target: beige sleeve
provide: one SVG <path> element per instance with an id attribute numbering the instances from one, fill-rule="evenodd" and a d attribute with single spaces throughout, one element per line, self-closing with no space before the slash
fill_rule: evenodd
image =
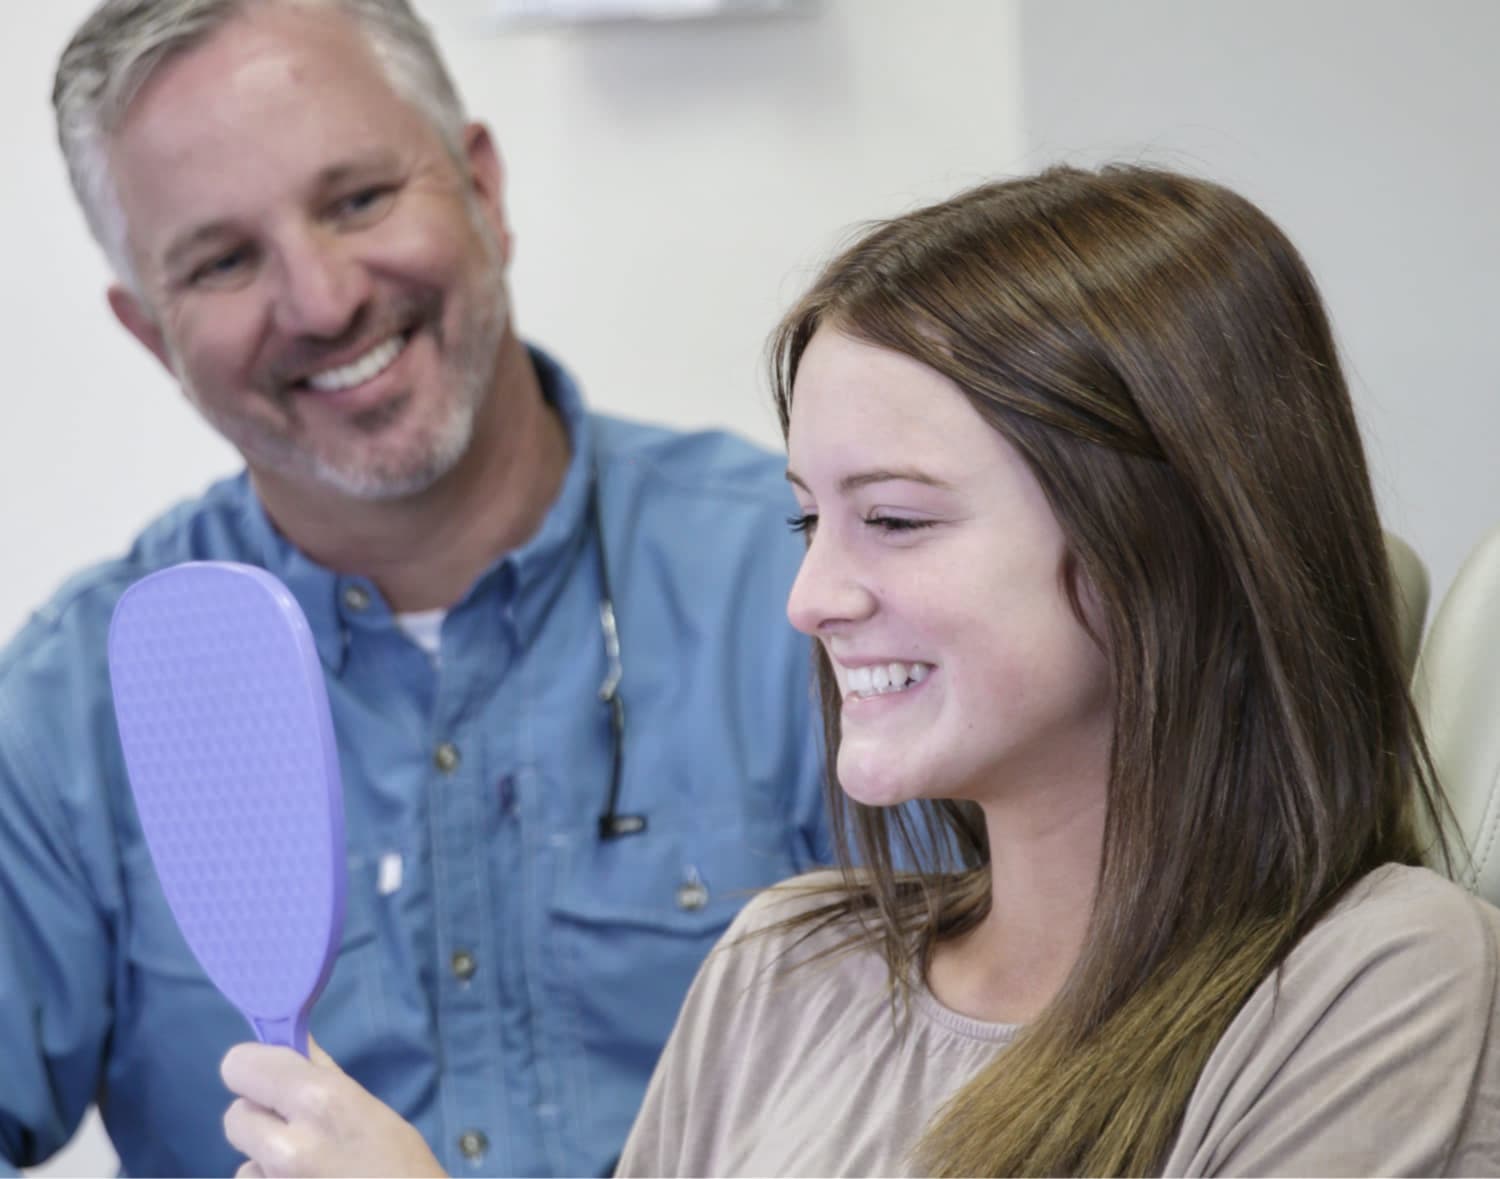
<path id="1" fill-rule="evenodd" d="M 1269 982 L 1257 990 L 1209 1060 L 1191 1100 L 1166 1173 L 1184 1175 L 1395 1175 L 1500 1174 L 1500 1065 L 1495 1046 L 1500 914 L 1428 873 L 1403 868 L 1372 888 L 1372 895 L 1314 929 L 1288 960 L 1279 991 Z"/>
<path id="2" fill-rule="evenodd" d="M 718 1019 L 715 1013 L 718 995 L 723 991 L 727 960 L 733 953 L 725 944 L 736 932 L 733 924 L 697 973 L 651 1080 L 615 1172 L 616 1176 L 670 1176 L 700 1173 L 689 1163 L 693 1153 L 686 1138 L 687 1127 L 702 1127 L 713 1118 L 712 1110 L 701 1109 L 695 1099 L 695 1077 L 706 1076 L 709 1041 Z"/>
<path id="3" fill-rule="evenodd" d="M 618 1176 L 704 1176 L 722 1171 L 730 1139 L 747 1124 L 743 1105 L 750 1097 L 743 1091 L 752 1063 L 746 1059 L 753 1048 L 773 1047 L 780 1034 L 773 1005 L 761 985 L 767 972 L 783 965 L 784 937 L 763 931 L 789 914 L 788 892 L 779 887 L 758 895 L 741 912 L 700 968 L 658 1063 L 616 1170 Z"/>

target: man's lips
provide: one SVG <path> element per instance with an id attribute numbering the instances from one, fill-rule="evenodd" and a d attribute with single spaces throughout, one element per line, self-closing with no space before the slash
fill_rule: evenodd
<path id="1" fill-rule="evenodd" d="M 367 383 L 391 367 L 403 353 L 410 339 L 410 332 L 397 332 L 346 359 L 324 366 L 307 374 L 294 384 L 304 390 L 324 394 L 340 393 Z"/>

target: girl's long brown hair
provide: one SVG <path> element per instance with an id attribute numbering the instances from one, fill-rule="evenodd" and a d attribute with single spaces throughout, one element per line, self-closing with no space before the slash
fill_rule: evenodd
<path id="1" fill-rule="evenodd" d="M 1359 433 L 1321 298 L 1298 252 L 1249 201 L 1204 180 L 1133 166 L 1092 172 L 1060 167 L 1027 179 L 994 183 L 874 227 L 830 264 L 773 337 L 773 385 L 785 431 L 799 362 L 814 332 L 825 326 L 916 359 L 955 382 L 986 420 L 1018 448 L 1045 490 L 1069 543 L 1068 591 L 1081 620 L 1080 587 L 1088 583 L 1116 687 L 1106 835 L 1085 951 L 1047 1011 L 943 1108 L 918 1148 L 916 1163 L 938 1175 L 1147 1174 L 1163 1162 L 1203 1065 L 1249 994 L 1354 881 L 1385 862 L 1420 863 L 1442 804 L 1405 683 L 1392 585 Z M 992 904 L 984 822 L 973 804 L 925 803 L 925 818 L 852 804 L 835 785 L 840 697 L 822 651 L 817 662 L 843 883 L 807 921 L 855 919 L 856 937 L 884 953 L 896 988 L 905 988 L 936 942 L 975 926 Z"/>

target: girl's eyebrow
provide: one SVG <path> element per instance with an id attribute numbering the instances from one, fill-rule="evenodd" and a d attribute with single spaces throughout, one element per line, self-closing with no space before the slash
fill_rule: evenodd
<path id="1" fill-rule="evenodd" d="M 839 482 L 838 487 L 841 492 L 849 492 L 872 484 L 894 481 L 914 482 L 942 490 L 954 490 L 951 483 L 915 468 L 877 468 L 844 476 Z M 808 491 L 807 484 L 788 467 L 785 478 L 804 491 Z"/>

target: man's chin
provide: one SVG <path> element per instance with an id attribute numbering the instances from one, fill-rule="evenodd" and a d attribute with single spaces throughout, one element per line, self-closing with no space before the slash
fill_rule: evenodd
<path id="1" fill-rule="evenodd" d="M 313 481 L 326 490 L 331 490 L 346 498 L 369 503 L 391 503 L 420 496 L 435 487 L 452 467 L 452 463 L 444 465 L 431 463 L 413 468 L 343 468 L 320 464 L 313 472 Z"/>
<path id="2" fill-rule="evenodd" d="M 359 462 L 340 464 L 321 459 L 314 464 L 312 478 L 316 483 L 347 498 L 370 503 L 387 503 L 414 498 L 432 490 L 457 467 L 467 447 L 469 437 L 466 431 L 462 437 L 451 437 L 423 447 L 419 453 L 396 457 L 384 462 L 365 455 Z"/>
<path id="3" fill-rule="evenodd" d="M 265 437 L 233 439 L 253 472 L 263 480 L 274 480 L 295 496 L 297 488 L 315 496 L 333 493 L 342 498 L 369 503 L 389 503 L 420 496 L 435 487 L 458 466 L 473 440 L 474 412 L 458 409 L 425 426 L 409 414 L 406 420 L 383 422 L 383 429 L 364 431 L 361 437 L 323 440 L 324 447 L 313 446 L 314 438 Z"/>

